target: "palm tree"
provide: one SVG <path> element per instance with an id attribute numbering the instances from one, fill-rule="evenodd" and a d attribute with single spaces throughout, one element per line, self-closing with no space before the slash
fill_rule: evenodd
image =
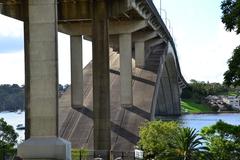
<path id="1" fill-rule="evenodd" d="M 203 142 L 201 141 L 205 140 L 201 137 L 200 136 L 196 130 L 196 129 L 191 128 L 187 127 L 188 128 L 181 128 L 178 134 L 174 136 L 175 143 L 173 147 L 174 152 L 176 153 L 180 160 L 192 160 L 197 159 L 200 157 L 196 157 L 207 151 L 207 147 L 202 146 Z"/>

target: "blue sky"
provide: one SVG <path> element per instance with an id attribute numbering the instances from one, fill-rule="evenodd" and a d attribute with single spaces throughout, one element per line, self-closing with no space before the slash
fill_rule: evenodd
<path id="1" fill-rule="evenodd" d="M 0 45 L 1 43 L 0 47 L 1 45 L 0 49 L 0 53 L 13 53 L 23 49 L 24 46 L 23 37 L 9 37 L 5 38 L 0 38 Z"/>
<path id="2" fill-rule="evenodd" d="M 240 44 L 240 37 L 234 33 L 226 32 L 220 18 L 221 14 L 220 6 L 221 0 L 161 0 L 162 8 L 167 11 L 167 16 L 170 21 L 178 52 L 178 55 L 181 67 L 182 73 L 186 80 L 195 79 L 200 81 L 221 82 L 223 81 L 223 74 L 227 69 L 227 60 L 231 57 L 233 49 Z M 23 23 L 19 21 L 0 15 L 0 76 L 1 74 L 0 84 L 7 83 L 13 83 L 24 84 L 24 65 L 23 42 Z M 59 33 L 59 80 L 62 85 L 70 82 L 70 53 L 69 36 Z M 91 43 L 84 41 L 84 65 L 91 59 Z M 160 0 L 153 0 L 159 10 L 159 4 Z M 162 18 L 165 19 L 165 15 L 162 11 Z"/>
<path id="3" fill-rule="evenodd" d="M 179 60 L 180 62 L 182 73 L 186 80 L 195 79 L 200 81 L 221 82 L 223 81 L 223 74 L 227 69 L 227 60 L 232 56 L 232 51 L 236 46 L 240 44 L 240 37 L 234 33 L 226 32 L 223 25 L 221 21 L 221 17 L 222 13 L 220 8 L 221 0 L 161 0 L 162 8 L 167 11 L 167 16 L 171 23 L 173 30 L 173 34 L 176 40 L 175 42 L 177 46 Z M 154 0 L 157 8 L 159 8 L 159 4 L 160 0 Z M 162 18 L 165 19 L 165 15 L 162 11 Z"/>

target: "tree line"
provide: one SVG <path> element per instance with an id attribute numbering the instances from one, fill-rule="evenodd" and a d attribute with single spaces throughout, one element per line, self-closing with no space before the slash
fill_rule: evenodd
<path id="1" fill-rule="evenodd" d="M 138 143 L 139 148 L 144 151 L 144 159 L 149 160 L 155 159 L 156 160 L 239 160 L 240 154 L 240 125 L 237 126 L 229 124 L 219 120 L 216 124 L 204 128 L 199 132 L 192 128 L 186 127 L 182 127 L 179 123 L 172 121 L 165 122 L 161 121 L 153 121 L 151 122 L 147 122 L 142 125 L 140 129 L 140 140 Z"/>
<path id="2" fill-rule="evenodd" d="M 212 83 L 201 81 L 194 80 L 190 80 L 189 86 L 183 90 L 181 98 L 186 99 L 191 99 L 195 101 L 197 103 L 201 103 L 204 99 L 206 96 L 211 95 L 228 95 L 230 91 L 231 92 L 236 92 L 238 90 L 235 88 L 231 88 L 225 85 L 223 85 L 219 83 Z"/>
<path id="3" fill-rule="evenodd" d="M 17 84 L 11 84 L 13 85 L 7 84 L 2 84 L 4 85 L 0 85 L 0 112 L 3 111 L 11 111 L 24 110 L 25 105 L 24 90 L 24 85 L 20 86 Z M 65 92 L 65 90 L 70 86 L 68 85 L 64 85 L 59 84 L 58 91 L 59 89 L 59 94 L 61 94 Z"/>
<path id="4" fill-rule="evenodd" d="M 240 0 L 223 0 L 221 4 L 222 16 L 222 22 L 224 23 L 225 27 L 226 30 L 231 32 L 232 31 L 236 32 L 237 35 L 239 35 L 240 31 Z M 240 45 L 233 50 L 232 56 L 228 61 L 228 69 L 224 74 L 224 83 L 229 86 L 231 85 L 236 86 L 240 86 Z"/>
<path id="5" fill-rule="evenodd" d="M 3 84 L 5 85 L 0 85 L 0 111 L 11 111 L 24 110 L 24 86 L 20 86 L 16 84 L 11 85 L 7 84 Z"/>

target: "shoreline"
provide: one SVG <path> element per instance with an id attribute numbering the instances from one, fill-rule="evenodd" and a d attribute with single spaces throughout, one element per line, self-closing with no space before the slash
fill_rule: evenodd
<path id="1" fill-rule="evenodd" d="M 238 113 L 240 114 L 240 111 L 225 111 L 217 112 L 211 111 L 209 112 L 197 112 L 193 113 L 185 112 L 181 113 L 181 115 L 196 114 L 225 114 Z"/>

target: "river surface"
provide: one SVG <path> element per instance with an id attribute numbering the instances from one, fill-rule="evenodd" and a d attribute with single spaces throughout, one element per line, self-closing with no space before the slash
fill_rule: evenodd
<path id="1" fill-rule="evenodd" d="M 200 131 L 203 127 L 212 125 L 216 123 L 217 121 L 221 120 L 227 123 L 234 125 L 240 125 L 240 113 L 221 113 L 219 114 L 190 114 L 182 115 L 179 117 L 170 117 L 172 118 L 166 117 L 159 117 L 160 119 L 165 120 L 176 120 L 180 122 L 184 127 L 196 128 L 196 130 Z"/>
<path id="2" fill-rule="evenodd" d="M 23 139 L 24 141 L 24 130 L 16 130 L 16 126 L 19 124 L 21 124 L 25 125 L 25 112 L 18 113 L 14 112 L 0 112 L 0 118 L 4 118 L 4 119 L 8 124 L 12 125 L 19 135 L 18 141 L 21 142 Z"/>
<path id="3" fill-rule="evenodd" d="M 188 127 L 195 128 L 200 131 L 203 127 L 215 124 L 217 121 L 222 120 L 228 123 L 235 125 L 240 125 L 240 114 L 238 113 L 229 113 L 223 114 L 191 114 L 183 115 L 179 117 L 173 117 L 169 118 L 164 117 L 163 119 L 172 120 L 176 120 L 180 122 L 184 127 Z M 0 112 L 0 118 L 4 118 L 7 123 L 11 125 L 12 125 L 19 135 L 19 141 L 23 140 L 24 138 L 24 130 L 16 130 L 16 126 L 19 124 L 25 124 L 25 120 L 24 119 L 25 113 L 23 112 L 19 113 L 21 114 L 14 112 Z"/>

